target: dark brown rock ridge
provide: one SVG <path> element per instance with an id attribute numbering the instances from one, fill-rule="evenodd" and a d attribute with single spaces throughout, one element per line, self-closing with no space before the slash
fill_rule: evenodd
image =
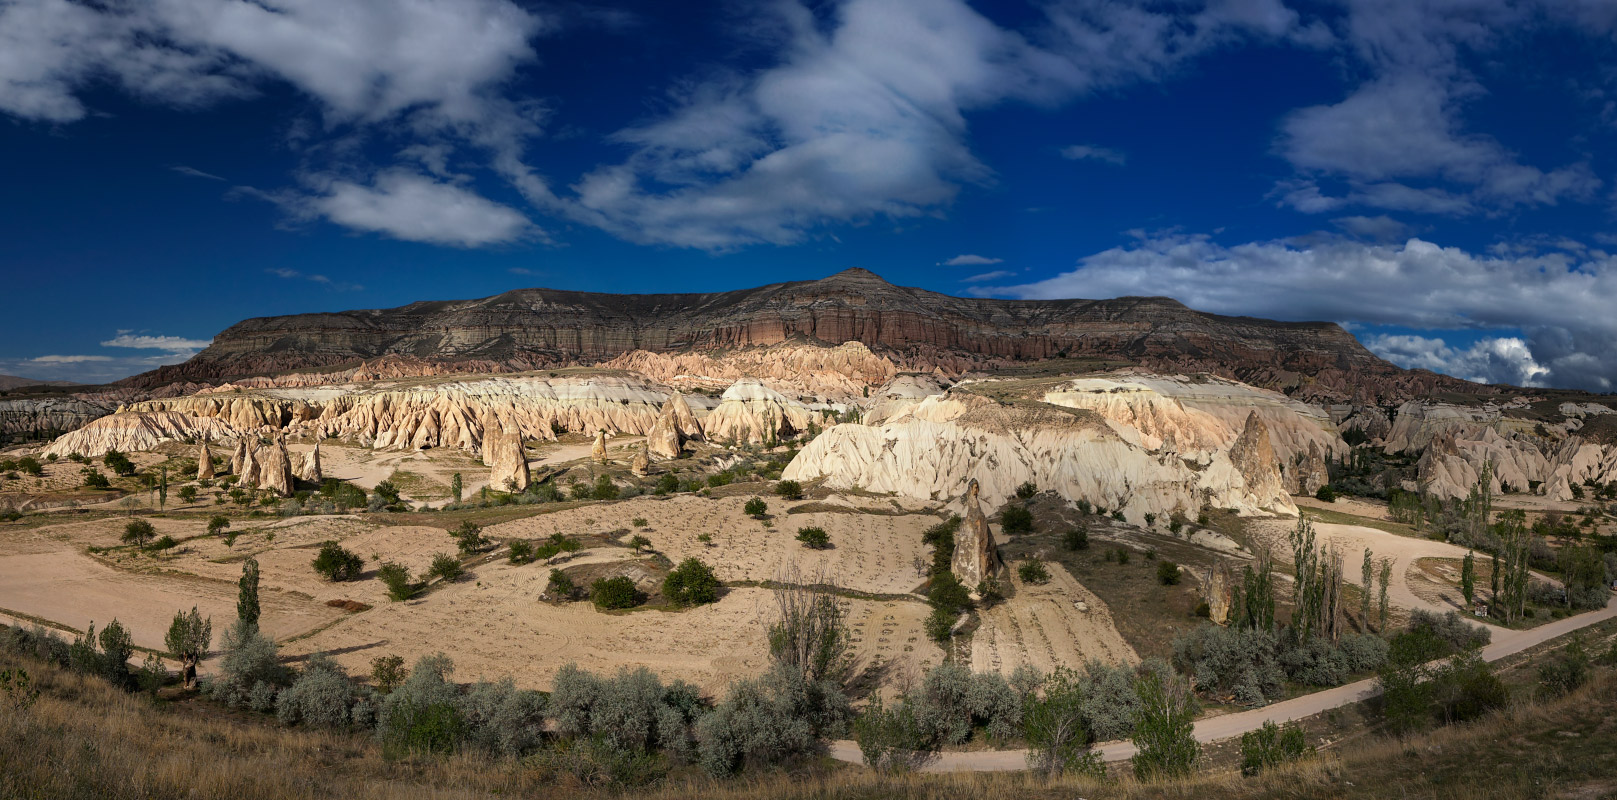
<path id="1" fill-rule="evenodd" d="M 1057 358 L 1127 361 L 1161 371 L 1214 373 L 1313 399 L 1376 402 L 1438 391 L 1486 391 L 1490 389 L 1428 372 L 1402 370 L 1376 357 L 1339 325 L 1319 322 L 1282 322 L 1199 313 L 1167 298 L 1130 297 L 1107 300 L 1017 300 L 962 298 L 891 284 L 865 270 L 851 269 L 820 280 L 791 282 L 735 291 L 703 294 L 621 295 L 527 288 L 477 300 L 420 302 L 397 308 L 256 318 L 229 327 L 192 360 L 129 379 L 130 386 L 158 386 L 177 381 L 215 382 L 279 371 L 330 368 L 381 358 L 528 369 L 557 364 L 596 363 L 638 350 L 659 353 L 765 346 L 794 340 L 837 345 L 851 340 L 910 359 L 987 364 Z"/>

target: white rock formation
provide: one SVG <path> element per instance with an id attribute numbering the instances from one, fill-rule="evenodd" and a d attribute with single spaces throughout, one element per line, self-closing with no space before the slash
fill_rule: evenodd
<path id="1" fill-rule="evenodd" d="M 843 424 L 829 429 L 803 449 L 782 474 L 784 479 L 805 480 L 823 479 L 834 488 L 855 488 L 947 502 L 965 496 L 970 481 L 977 480 L 983 502 L 994 508 L 1013 495 L 1016 487 L 1028 480 L 1073 502 L 1083 498 L 1108 509 L 1121 509 L 1130 521 L 1141 522 L 1147 512 L 1163 518 L 1176 511 L 1194 517 L 1204 503 L 1248 514 L 1267 512 L 1297 513 L 1288 495 L 1264 474 L 1256 475 L 1256 491 L 1223 449 L 1207 455 L 1205 462 L 1188 461 L 1176 453 L 1151 451 L 1120 436 L 1109 421 L 1092 411 L 1071 411 L 1035 402 L 1007 406 L 969 392 L 954 391 L 924 400 L 897 420 L 874 426 Z"/>
<path id="2" fill-rule="evenodd" d="M 513 492 L 522 492 L 529 486 L 531 478 L 520 435 L 514 432 L 496 428 L 498 432 L 494 433 L 484 446 L 485 455 L 490 458 L 492 466 L 490 486 L 496 489 Z"/>
<path id="3" fill-rule="evenodd" d="M 649 474 L 650 468 L 650 457 L 648 447 L 642 444 L 641 450 L 637 451 L 631 461 L 630 468 L 632 474 L 640 477 L 644 477 Z"/>
<path id="4" fill-rule="evenodd" d="M 237 432 L 219 420 L 198 418 L 187 414 L 171 412 L 151 412 L 147 413 L 119 413 L 100 418 L 79 429 L 63 435 L 42 450 L 42 454 L 64 456 L 74 453 L 95 458 L 113 449 L 126 453 L 150 450 L 165 442 L 193 439 L 220 439 L 233 438 Z"/>
<path id="5" fill-rule="evenodd" d="M 646 441 L 650 455 L 665 460 L 678 458 L 682 450 L 683 442 L 673 408 L 665 406 L 662 413 L 647 434 Z"/>
<path id="6" fill-rule="evenodd" d="M 910 373 L 896 376 L 888 383 L 873 392 L 865 407 L 864 423 L 868 425 L 878 425 L 901 414 L 928 397 L 940 395 L 949 387 L 949 381 L 935 375 Z"/>
<path id="7" fill-rule="evenodd" d="M 196 477 L 197 480 L 207 480 L 211 479 L 216 475 L 212 461 L 212 454 L 208 443 L 205 439 L 200 447 L 200 451 L 198 455 L 198 467 Z"/>
<path id="8" fill-rule="evenodd" d="M 1001 565 L 993 535 L 981 507 L 978 482 L 974 480 L 968 482 L 966 495 L 964 499 L 965 513 L 961 524 L 954 537 L 954 549 L 950 570 L 962 584 L 980 596 L 979 588 L 985 579 L 995 576 L 1000 571 Z"/>
<path id="9" fill-rule="evenodd" d="M 278 437 L 270 445 L 260 448 L 255 459 L 258 470 L 258 479 L 256 485 L 261 489 L 269 491 L 283 497 L 292 496 L 295 487 L 293 467 L 284 439 Z"/>
<path id="10" fill-rule="evenodd" d="M 599 461 L 604 461 L 607 456 L 605 433 L 604 429 L 597 430 L 591 451 L 591 457 Z"/>
<path id="11" fill-rule="evenodd" d="M 316 484 L 322 483 L 324 479 L 320 456 L 320 442 L 317 440 L 312 449 L 305 455 L 297 472 L 297 477 L 302 480 Z"/>
<path id="12" fill-rule="evenodd" d="M 760 444 L 787 438 L 807 429 L 815 417 L 800 404 L 787 398 L 757 381 L 742 379 L 723 392 L 720 403 L 701 424 L 707 439 L 717 442 Z"/>

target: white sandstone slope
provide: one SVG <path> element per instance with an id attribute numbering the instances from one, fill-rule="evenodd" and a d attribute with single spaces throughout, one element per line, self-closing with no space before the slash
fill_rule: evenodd
<path id="1" fill-rule="evenodd" d="M 872 393 L 866 405 L 864 424 L 876 425 L 898 416 L 926 398 L 943 394 L 951 383 L 936 375 L 908 373 L 899 375 Z"/>
<path id="2" fill-rule="evenodd" d="M 709 440 L 714 442 L 757 444 L 775 441 L 805 430 L 817 419 L 808 409 L 755 380 L 741 380 L 725 391 L 718 406 L 712 410 L 702 422 L 703 435 Z"/>
<path id="3" fill-rule="evenodd" d="M 970 481 L 977 480 L 983 501 L 991 508 L 1002 504 L 1025 481 L 1073 501 L 1083 499 L 1108 509 L 1120 509 L 1130 521 L 1140 522 L 1148 512 L 1162 517 L 1177 512 L 1193 517 L 1204 504 L 1232 508 L 1244 514 L 1272 512 L 1296 514 L 1295 507 L 1280 486 L 1277 463 L 1258 464 L 1254 475 L 1243 475 L 1225 449 L 1209 452 L 1201 463 L 1170 452 L 1153 452 L 1119 435 L 1111 422 L 1095 412 L 1069 410 L 1031 401 L 1008 405 L 968 392 L 955 390 L 925 399 L 895 419 L 879 425 L 843 424 L 829 429 L 800 452 L 783 473 L 783 479 L 824 480 L 831 486 L 950 502 L 965 496 Z"/>
<path id="4" fill-rule="evenodd" d="M 60 437 L 43 449 L 42 454 L 64 456 L 76 453 L 89 457 L 97 457 L 115 449 L 124 452 L 149 451 L 164 442 L 191 439 L 221 440 L 235 438 L 238 431 L 219 419 L 168 411 L 152 412 L 123 412 L 103 417 Z"/>

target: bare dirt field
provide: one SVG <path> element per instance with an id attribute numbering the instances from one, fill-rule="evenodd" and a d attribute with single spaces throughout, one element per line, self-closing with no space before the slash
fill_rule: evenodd
<path id="1" fill-rule="evenodd" d="M 925 579 L 915 566 L 918 558 L 925 564 L 930 551 L 921 541 L 923 530 L 939 521 L 933 514 L 872 514 L 849 511 L 770 515 L 771 528 L 743 512 L 747 497 L 704 498 L 690 494 L 669 497 L 641 497 L 610 504 L 591 505 L 490 526 L 485 533 L 498 538 L 542 539 L 558 532 L 567 535 L 629 529 L 651 540 L 653 549 L 676 563 L 693 556 L 711 564 L 722 581 L 762 581 L 775 579 L 791 564 L 805 576 L 821 575 L 837 587 L 873 594 L 904 594 L 913 590 Z M 833 546 L 825 550 L 807 549 L 795 539 L 799 527 L 823 527 Z M 633 519 L 645 518 L 645 528 L 632 528 Z M 711 544 L 699 542 L 697 536 L 711 535 Z M 767 499 L 774 506 L 785 505 L 772 496 Z"/>
<path id="2" fill-rule="evenodd" d="M 1015 564 L 1010 565 L 1015 596 L 980 614 L 981 622 L 972 637 L 971 664 L 973 671 L 1009 674 L 1021 665 L 1030 665 L 1047 674 L 1058 665 L 1077 668 L 1093 659 L 1109 664 L 1138 662 L 1138 657 L 1113 624 L 1109 608 L 1097 595 L 1080 585 L 1061 564 L 1047 564 L 1051 580 L 1042 586 L 1024 583 L 1015 573 Z"/>

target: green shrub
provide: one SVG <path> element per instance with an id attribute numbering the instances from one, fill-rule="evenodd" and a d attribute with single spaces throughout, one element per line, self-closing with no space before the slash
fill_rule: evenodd
<path id="1" fill-rule="evenodd" d="M 805 527 L 799 529 L 796 539 L 806 547 L 813 549 L 824 549 L 830 546 L 829 536 L 821 527 Z"/>
<path id="2" fill-rule="evenodd" d="M 1125 548 L 1117 548 L 1117 563 L 1121 565 L 1126 565 L 1130 562 L 1131 552 Z"/>
<path id="3" fill-rule="evenodd" d="M 415 588 L 412 584 L 408 569 L 402 565 L 392 562 L 386 562 L 378 570 L 377 576 L 387 588 L 389 599 L 396 602 L 407 600 L 414 594 Z"/>
<path id="4" fill-rule="evenodd" d="M 1260 729 L 1244 733 L 1241 739 L 1242 775 L 1252 776 L 1287 763 L 1294 762 L 1313 755 L 1315 750 L 1306 743 L 1306 738 L 1302 728 L 1295 723 L 1278 726 L 1272 721 L 1265 721 Z"/>
<path id="5" fill-rule="evenodd" d="M 969 590 L 949 571 L 934 576 L 928 589 L 928 602 L 935 608 L 942 609 L 955 616 L 971 606 Z"/>
<path id="6" fill-rule="evenodd" d="M 513 540 L 509 545 L 508 560 L 510 564 L 517 565 L 529 563 L 535 560 L 534 544 L 526 540 Z"/>
<path id="7" fill-rule="evenodd" d="M 1575 633 L 1565 647 L 1553 657 L 1541 664 L 1538 669 L 1541 694 L 1552 698 L 1566 695 L 1577 689 L 1587 682 L 1592 664 L 1592 660 L 1584 645 L 1580 634 Z"/>
<path id="8" fill-rule="evenodd" d="M 439 553 L 434 556 L 427 572 L 428 578 L 438 578 L 447 583 L 457 581 L 464 573 L 464 569 L 458 558 L 448 553 Z"/>
<path id="9" fill-rule="evenodd" d="M 1157 577 L 1160 584 L 1167 586 L 1178 585 L 1181 580 L 1181 570 L 1179 566 L 1172 561 L 1164 560 L 1157 563 Z"/>
<path id="10" fill-rule="evenodd" d="M 1335 489 L 1328 484 L 1320 487 L 1315 494 L 1315 498 L 1324 502 L 1334 503 L 1337 496 Z"/>
<path id="11" fill-rule="evenodd" d="M 103 464 L 117 475 L 125 477 L 134 476 L 136 468 L 126 455 L 116 450 L 110 450 L 103 456 Z"/>
<path id="12" fill-rule="evenodd" d="M 324 654 L 316 653 L 307 660 L 301 673 L 277 698 L 277 716 L 282 724 L 291 725 L 299 724 L 325 728 L 347 728 L 351 721 L 351 710 L 357 695 L 355 687 L 341 667 Z"/>
<path id="13" fill-rule="evenodd" d="M 1038 491 L 1036 484 L 1031 481 L 1027 481 L 1017 487 L 1015 491 L 1016 498 L 1025 499 L 1030 499 L 1036 495 Z"/>
<path id="14" fill-rule="evenodd" d="M 465 520 L 457 527 L 448 533 L 457 541 L 457 549 L 464 557 L 491 549 L 496 545 L 489 539 L 483 535 L 481 527 L 469 520 Z"/>
<path id="15" fill-rule="evenodd" d="M 601 474 L 597 479 L 590 492 L 591 499 L 598 500 L 609 500 L 618 499 L 621 490 L 614 483 L 609 475 Z"/>
<path id="16" fill-rule="evenodd" d="M 408 672 L 404 667 L 403 658 L 397 655 L 385 655 L 372 659 L 370 677 L 377 691 L 383 694 L 389 694 L 406 679 Z"/>
<path id="17" fill-rule="evenodd" d="M 800 483 L 794 480 L 783 480 L 776 483 L 774 490 L 777 495 L 788 501 L 797 501 L 802 499 L 804 495 L 803 489 Z"/>
<path id="18" fill-rule="evenodd" d="M 1025 507 L 1018 504 L 1010 504 L 1003 510 L 1001 517 L 1002 529 L 1008 534 L 1016 534 L 1029 533 L 1034 530 L 1034 522 L 1032 513 Z"/>
<path id="19" fill-rule="evenodd" d="M 179 544 L 172 536 L 164 535 L 155 540 L 149 545 L 148 549 L 152 551 L 168 551 Z"/>
<path id="20" fill-rule="evenodd" d="M 755 518 L 762 518 L 767 512 L 767 503 L 760 498 L 754 497 L 746 502 L 744 509 L 744 513 Z"/>
<path id="21" fill-rule="evenodd" d="M 136 519 L 128 522 L 121 537 L 123 542 L 139 547 L 144 547 L 155 537 L 155 528 L 149 521 L 142 519 Z"/>
<path id="22" fill-rule="evenodd" d="M 88 467 L 81 470 L 84 477 L 84 485 L 89 488 L 96 489 L 106 489 L 110 488 L 110 482 L 107 477 L 97 470 Z"/>
<path id="23" fill-rule="evenodd" d="M 1070 551 L 1086 550 L 1089 546 L 1089 535 L 1087 527 L 1080 525 L 1066 531 L 1063 536 L 1063 546 Z"/>
<path id="24" fill-rule="evenodd" d="M 711 568 L 696 558 L 688 558 L 671 571 L 665 579 L 663 586 L 663 594 L 674 604 L 682 606 L 691 606 L 715 602 L 718 596 L 719 582 Z"/>
<path id="25" fill-rule="evenodd" d="M 326 580 L 334 582 L 356 580 L 362 572 L 364 563 L 360 556 L 345 549 L 336 540 L 329 540 L 322 543 L 320 550 L 312 563 L 314 570 Z"/>
<path id="26" fill-rule="evenodd" d="M 639 603 L 639 593 L 632 579 L 625 576 L 598 579 L 591 584 L 590 597 L 597 608 L 610 610 L 629 608 Z"/>
<path id="27" fill-rule="evenodd" d="M 854 738 L 868 767 L 885 774 L 898 774 L 914 772 L 936 759 L 939 749 L 937 738 L 918 720 L 914 704 L 902 696 L 890 709 L 883 700 L 879 691 L 875 692 L 864 710 L 852 723 Z"/>
<path id="28" fill-rule="evenodd" d="M 1136 682 L 1136 691 L 1142 702 L 1132 738 L 1138 753 L 1131 759 L 1136 777 L 1141 780 L 1182 778 L 1189 775 L 1200 755 L 1200 745 L 1192 734 L 1196 705 L 1188 687 L 1175 676 L 1148 671 Z"/>
<path id="29" fill-rule="evenodd" d="M 651 542 L 647 537 L 640 535 L 636 535 L 630 538 L 629 545 L 637 555 L 651 546 Z"/>
<path id="30" fill-rule="evenodd" d="M 953 627 L 960 616 L 960 612 L 952 612 L 945 608 L 935 607 L 929 614 L 924 623 L 924 628 L 929 638 L 940 643 L 947 642 L 950 638 Z"/>
<path id="31" fill-rule="evenodd" d="M 1048 583 L 1050 579 L 1049 571 L 1043 562 L 1037 558 L 1033 558 L 1018 566 L 1018 575 L 1025 584 L 1042 585 Z"/>
<path id="32" fill-rule="evenodd" d="M 1030 769 L 1050 777 L 1068 773 L 1095 774 L 1098 762 L 1088 750 L 1095 737 L 1087 720 L 1084 705 L 1085 695 L 1083 681 L 1079 674 L 1065 667 L 1060 667 L 1043 679 L 1036 693 L 1028 692 L 1024 700 L 1022 719 L 1023 733 L 1028 745 L 1027 760 Z M 1103 776 L 1104 766 L 1099 771 Z"/>
<path id="33" fill-rule="evenodd" d="M 559 569 L 552 569 L 549 575 L 546 592 L 550 596 L 560 600 L 570 600 L 576 593 L 576 587 L 571 578 Z"/>
<path id="34" fill-rule="evenodd" d="M 384 752 L 396 755 L 411 753 L 451 753 L 459 747 L 466 734 L 465 725 L 458 708 L 459 690 L 446 679 L 453 670 L 452 661 L 441 654 L 434 656 L 425 656 L 418 660 L 403 683 L 383 700 L 378 716 L 377 735 L 383 741 Z"/>

